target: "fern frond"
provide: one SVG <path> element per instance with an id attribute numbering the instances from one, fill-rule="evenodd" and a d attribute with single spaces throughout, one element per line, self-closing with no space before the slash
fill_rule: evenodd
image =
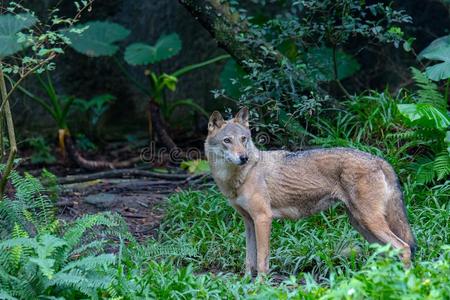
<path id="1" fill-rule="evenodd" d="M 86 215 L 78 219 L 68 228 L 63 237 L 68 244 L 70 249 L 76 246 L 81 240 L 84 234 L 88 230 L 93 229 L 97 226 L 115 227 L 119 224 L 117 222 L 111 213 L 104 213 L 102 214 L 90 215 Z"/>
<path id="2" fill-rule="evenodd" d="M 144 252 L 145 250 L 146 257 L 159 257 L 164 256 L 162 257 L 179 256 L 193 256 L 197 255 L 197 249 L 194 248 L 186 243 L 179 243 L 162 245 L 157 243 L 146 246 Z"/>
<path id="3" fill-rule="evenodd" d="M 98 267 L 111 265 L 115 263 L 116 259 L 115 255 L 111 254 L 101 254 L 101 255 L 85 257 L 68 263 L 66 266 L 61 269 L 62 272 L 66 272 L 75 269 L 91 270 L 96 268 Z"/>
<path id="4" fill-rule="evenodd" d="M 436 156 L 433 163 L 433 169 L 436 174 L 438 180 L 442 180 L 442 179 L 450 177 L 450 156 L 447 151 L 444 151 Z"/>
<path id="5" fill-rule="evenodd" d="M 430 80 L 428 78 L 424 73 L 419 70 L 415 68 L 411 68 L 414 81 L 415 79 L 416 84 L 419 88 L 418 93 L 419 103 L 424 103 L 431 104 L 437 108 L 442 111 L 447 111 L 447 102 L 444 98 L 442 94 L 440 93 L 436 84 Z"/>
<path id="6" fill-rule="evenodd" d="M 435 173 L 433 167 L 433 160 L 427 157 L 422 157 L 418 158 L 416 163 L 412 164 L 413 169 L 415 169 L 416 173 L 415 177 L 418 184 L 426 184 L 432 182 L 434 178 Z"/>
<path id="7" fill-rule="evenodd" d="M 82 271 L 78 270 L 73 270 L 69 273 L 61 272 L 57 273 L 53 278 L 48 284 L 48 286 L 53 286 L 62 288 L 66 288 L 68 287 L 77 290 L 86 295 L 93 297 L 96 293 L 96 289 L 105 289 L 109 287 L 113 281 L 113 276 L 94 276 L 87 277 Z"/>
<path id="8" fill-rule="evenodd" d="M 70 259 L 70 257 L 87 255 L 95 255 L 97 254 L 105 248 L 102 248 L 106 245 L 107 241 L 103 239 L 99 239 L 101 240 L 95 240 L 82 245 L 79 247 L 71 251 L 68 256 Z"/>
<path id="9" fill-rule="evenodd" d="M 409 130 L 402 132 L 390 133 L 386 135 L 386 138 L 390 139 L 401 140 L 409 140 L 416 139 L 420 136 L 419 135 L 418 131 L 414 130 Z"/>

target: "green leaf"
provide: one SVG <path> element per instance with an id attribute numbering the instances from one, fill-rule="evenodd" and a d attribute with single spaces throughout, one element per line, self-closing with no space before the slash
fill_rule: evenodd
<path id="1" fill-rule="evenodd" d="M 450 61 L 446 61 L 426 68 L 425 73 L 427 74 L 428 78 L 432 80 L 437 81 L 444 79 L 450 78 Z"/>
<path id="2" fill-rule="evenodd" d="M 450 35 L 446 35 L 448 36 L 441 37 L 435 40 L 419 54 L 419 59 L 425 58 L 431 60 L 443 61 L 443 62 L 426 68 L 426 73 L 428 77 L 432 80 L 438 81 L 444 79 L 450 78 Z"/>
<path id="3" fill-rule="evenodd" d="M 4 15 L 0 15 L 0 58 L 8 56 L 14 54 L 27 46 L 22 43 L 18 43 L 17 33 L 24 29 L 28 28 L 32 26 L 38 21 L 37 18 L 30 14 L 19 14 L 17 15 L 8 14 Z"/>
<path id="4" fill-rule="evenodd" d="M 305 60 L 307 64 L 311 69 L 311 74 L 316 80 L 321 81 L 330 81 L 335 79 L 334 72 L 333 50 L 330 48 L 321 47 L 323 48 L 314 48 L 309 51 L 306 55 Z M 337 49 L 336 55 L 337 73 L 337 79 L 341 80 L 351 76 L 355 73 L 360 69 L 360 65 L 351 55 Z"/>
<path id="5" fill-rule="evenodd" d="M 416 125 L 428 128 L 435 128 L 439 130 L 446 130 L 450 125 L 450 119 L 446 113 L 438 109 L 432 105 L 427 103 L 421 103 L 417 104 L 398 104 L 397 107 L 401 115 L 414 125 Z"/>
<path id="6" fill-rule="evenodd" d="M 207 161 L 206 160 L 196 159 L 198 160 L 183 161 L 180 166 L 181 166 L 182 169 L 184 169 L 188 170 L 189 173 L 197 174 L 202 173 L 206 173 L 210 171 L 209 165 Z"/>
<path id="7" fill-rule="evenodd" d="M 153 46 L 147 44 L 141 43 L 135 43 L 130 45 L 126 48 L 125 53 L 124 59 L 131 65 L 144 65 L 156 63 L 169 58 L 179 53 L 182 46 L 181 41 L 177 33 L 172 33 L 172 34 L 165 36 L 160 37 L 156 44 Z"/>
<path id="8" fill-rule="evenodd" d="M 83 54 L 94 57 L 105 56 L 111 56 L 115 54 L 119 48 L 115 43 L 124 39 L 129 35 L 130 31 L 119 24 L 105 21 L 95 21 L 75 26 L 64 33 L 69 39 L 71 43 L 70 46 L 77 51 Z"/>
<path id="9" fill-rule="evenodd" d="M 436 39 L 428 46 L 420 52 L 419 56 L 417 56 L 421 59 L 424 58 L 432 60 L 445 60 L 449 58 L 450 57 L 450 53 L 446 52 L 446 50 L 448 50 L 450 46 L 450 35 L 448 35 Z"/>

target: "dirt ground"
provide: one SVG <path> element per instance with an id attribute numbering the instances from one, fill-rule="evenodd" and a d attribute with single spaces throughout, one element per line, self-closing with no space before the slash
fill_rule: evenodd
<path id="1" fill-rule="evenodd" d="M 187 180 L 169 180 L 150 178 L 113 178 L 109 179 L 98 179 L 77 183 L 62 184 L 60 197 L 57 203 L 58 209 L 58 218 L 69 221 L 86 214 L 92 214 L 105 211 L 109 211 L 117 213 L 123 217 L 127 223 L 131 232 L 138 240 L 142 241 L 149 237 L 154 237 L 164 214 L 166 201 L 169 195 L 179 191 L 183 188 L 191 188 L 196 185 Z"/>

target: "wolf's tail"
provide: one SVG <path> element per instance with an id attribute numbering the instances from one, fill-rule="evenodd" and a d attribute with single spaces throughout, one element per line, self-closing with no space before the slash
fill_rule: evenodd
<path id="1" fill-rule="evenodd" d="M 386 210 L 388 224 L 391 231 L 409 245 L 411 250 L 411 253 L 413 256 L 417 248 L 416 240 L 409 223 L 407 217 L 406 211 L 403 199 L 403 195 L 399 181 L 397 176 L 395 172 L 391 166 L 386 162 L 382 160 L 381 167 L 383 172 L 389 184 L 392 188 L 391 194 L 387 201 Z"/>

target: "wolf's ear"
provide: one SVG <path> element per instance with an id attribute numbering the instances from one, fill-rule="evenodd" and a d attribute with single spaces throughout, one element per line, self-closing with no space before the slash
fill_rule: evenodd
<path id="1" fill-rule="evenodd" d="M 222 116 L 219 111 L 214 111 L 210 117 L 209 120 L 208 127 L 208 131 L 210 131 L 210 132 L 216 129 L 216 128 L 220 128 L 225 122 Z"/>
<path id="2" fill-rule="evenodd" d="M 249 127 L 249 120 L 248 122 L 249 116 L 249 111 L 247 107 L 245 106 L 240 109 L 240 110 L 235 116 L 235 122 L 236 122 L 246 127 Z"/>

